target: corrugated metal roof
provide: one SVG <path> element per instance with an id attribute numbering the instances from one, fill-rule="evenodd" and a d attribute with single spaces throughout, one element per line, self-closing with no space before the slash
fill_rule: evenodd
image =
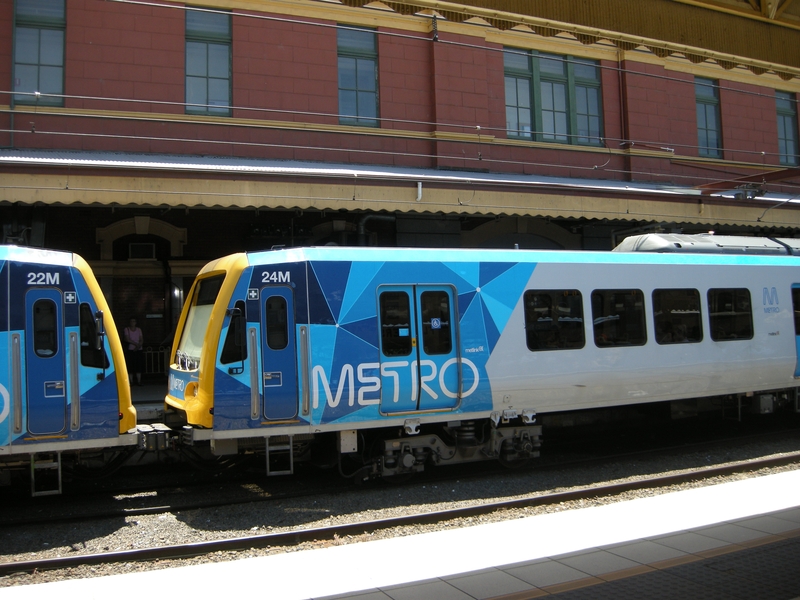
<path id="1" fill-rule="evenodd" d="M 288 209 L 467 215 L 491 215 L 693 223 L 709 226 L 726 225 L 769 227 L 800 227 L 800 198 L 770 193 L 756 198 L 734 199 L 734 189 L 708 197 L 695 188 L 606 180 L 357 165 L 200 156 L 99 152 L 28 150 L 0 150 L 0 168 L 6 173 L 0 180 L 0 201 L 70 205 Z"/>

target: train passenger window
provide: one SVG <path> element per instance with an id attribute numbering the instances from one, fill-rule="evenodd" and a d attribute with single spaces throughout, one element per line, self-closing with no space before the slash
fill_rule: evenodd
<path id="1" fill-rule="evenodd" d="M 647 341 L 645 324 L 644 295 L 640 290 L 596 290 L 592 292 L 592 313 L 595 344 L 599 347 L 632 346 L 644 345 Z"/>
<path id="2" fill-rule="evenodd" d="M 385 356 L 406 356 L 412 353 L 412 325 L 410 321 L 410 306 L 408 294 L 400 291 L 388 291 L 380 294 L 379 300 L 380 310 L 381 340 L 382 349 Z"/>
<path id="3" fill-rule="evenodd" d="M 652 295 L 656 343 L 661 345 L 669 344 L 702 342 L 703 336 L 700 308 L 700 293 L 694 289 L 655 289 Z"/>
<path id="4" fill-rule="evenodd" d="M 247 346 L 244 331 L 246 326 L 245 309 L 245 303 L 242 301 L 237 301 L 235 307 L 239 311 L 232 315 L 230 321 L 227 334 L 225 339 L 220 357 L 220 363 L 227 364 L 241 362 L 247 359 Z"/>
<path id="5" fill-rule="evenodd" d="M 97 338 L 97 329 L 94 314 L 89 304 L 83 302 L 80 306 L 80 353 L 81 365 L 91 367 L 103 369 L 109 367 L 109 361 L 103 348 L 96 348 Z"/>
<path id="6" fill-rule="evenodd" d="M 57 323 L 56 304 L 52 300 L 46 299 L 36 300 L 33 306 L 33 345 L 36 355 L 40 357 L 51 357 L 57 354 L 58 350 Z"/>
<path id="7" fill-rule="evenodd" d="M 422 318 L 422 335 L 424 352 L 428 355 L 449 354 L 452 350 L 450 307 L 449 297 L 447 293 L 442 291 L 428 291 L 421 294 L 420 299 Z"/>
<path id="8" fill-rule="evenodd" d="M 709 289 L 708 294 L 709 317 L 711 332 L 711 338 L 716 341 L 723 341 L 747 339 L 753 339 L 752 307 L 749 289 L 743 288 L 732 288 L 730 289 Z"/>
<path id="9" fill-rule="evenodd" d="M 585 342 L 582 301 L 582 294 L 577 290 L 527 290 L 524 295 L 524 311 L 527 348 L 532 351 L 584 348 Z"/>
<path id="10" fill-rule="evenodd" d="M 266 325 L 267 345 L 273 350 L 281 350 L 287 347 L 288 343 L 288 329 L 287 306 L 286 300 L 280 296 L 270 296 L 266 302 Z"/>
<path id="11" fill-rule="evenodd" d="M 794 321 L 795 335 L 800 335 L 800 288 L 794 288 L 793 286 L 792 291 L 793 311 L 794 317 Z"/>

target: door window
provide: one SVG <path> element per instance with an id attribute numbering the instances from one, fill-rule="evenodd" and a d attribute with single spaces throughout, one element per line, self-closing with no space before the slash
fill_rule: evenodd
<path id="1" fill-rule="evenodd" d="M 452 350 L 452 342 L 450 316 L 450 305 L 448 293 L 441 291 L 426 291 L 421 294 L 420 299 L 422 319 L 422 335 L 424 352 L 429 355 L 449 354 Z"/>
<path id="2" fill-rule="evenodd" d="M 405 292 L 397 291 L 388 291 L 380 294 L 381 327 L 381 339 L 384 356 L 406 356 L 412 353 L 412 341 L 411 322 L 409 296 Z"/>
<path id="3" fill-rule="evenodd" d="M 281 350 L 287 347 L 288 343 L 287 310 L 287 304 L 285 299 L 280 296 L 270 296 L 266 302 L 266 327 L 267 343 L 270 349 L 275 350 Z"/>
<path id="4" fill-rule="evenodd" d="M 58 345 L 56 331 L 56 305 L 52 300 L 46 299 L 42 299 L 35 302 L 33 308 L 33 328 L 34 338 L 33 342 L 34 350 L 37 356 L 47 358 L 55 355 L 58 351 Z"/>

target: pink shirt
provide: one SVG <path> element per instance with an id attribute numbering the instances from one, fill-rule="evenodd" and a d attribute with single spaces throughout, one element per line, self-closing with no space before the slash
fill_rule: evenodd
<path id="1" fill-rule="evenodd" d="M 143 343 L 143 337 L 142 330 L 138 327 L 132 330 L 128 326 L 124 330 L 126 340 L 128 343 L 128 350 L 136 350 L 140 349 Z"/>

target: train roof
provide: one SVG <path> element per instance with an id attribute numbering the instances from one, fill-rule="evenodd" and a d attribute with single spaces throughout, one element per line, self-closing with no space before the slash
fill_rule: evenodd
<path id="1" fill-rule="evenodd" d="M 658 234 L 654 233 L 627 237 L 613 251 L 618 252 L 659 252 L 682 253 L 773 255 L 800 255 L 800 240 L 791 238 L 747 237 L 743 236 L 719 236 L 711 234 L 698 234 L 694 235 L 676 234 Z"/>
<path id="2" fill-rule="evenodd" d="M 61 251 L 9 245 L 0 245 L 0 261 L 9 261 L 38 264 L 60 266 L 73 266 L 74 262 L 74 257 L 73 253 Z"/>
<path id="3" fill-rule="evenodd" d="M 797 259 L 787 251 L 750 251 L 728 252 L 708 250 L 704 252 L 644 250 L 640 248 L 628 250 L 619 247 L 616 251 L 492 249 L 407 248 L 323 246 L 319 247 L 302 247 L 246 253 L 247 264 L 252 266 L 310 261 L 319 262 L 428 262 L 515 263 L 538 263 L 633 264 L 721 264 L 795 266 Z M 791 240 L 796 246 L 800 255 L 800 240 Z M 765 241 L 764 248 L 772 248 Z M 768 238 L 741 238 L 752 240 Z"/>

